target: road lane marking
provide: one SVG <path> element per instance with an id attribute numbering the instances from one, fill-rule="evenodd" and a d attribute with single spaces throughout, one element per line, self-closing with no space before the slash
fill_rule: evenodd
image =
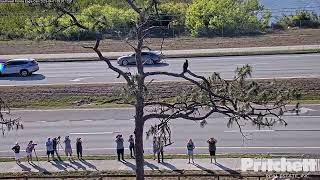
<path id="1" fill-rule="evenodd" d="M 68 134 L 73 135 L 101 135 L 108 134 L 112 134 L 121 133 L 117 131 L 113 132 L 72 132 Z"/>
<path id="2" fill-rule="evenodd" d="M 320 129 L 275 129 L 273 130 L 242 130 L 243 133 L 257 133 L 274 132 L 320 132 Z M 240 130 L 231 130 L 229 131 L 224 131 L 224 133 L 240 133 Z"/>
<path id="3" fill-rule="evenodd" d="M 247 133 L 258 132 L 273 132 L 276 130 L 242 130 L 243 133 Z M 238 133 L 241 131 L 239 130 L 232 130 L 228 131 L 223 131 L 226 133 Z"/>
<path id="4" fill-rule="evenodd" d="M 73 109 L 69 108 L 71 109 L 65 108 L 67 109 L 11 109 L 11 112 L 48 112 L 65 111 L 98 111 L 113 110 L 117 110 L 130 109 L 134 110 L 134 108 L 132 107 L 127 107 L 115 108 L 109 107 L 111 108 L 81 108 L 75 109 L 75 108 Z"/>
<path id="5" fill-rule="evenodd" d="M 79 82 L 83 80 L 91 79 L 94 77 L 85 77 L 81 78 L 77 78 L 69 81 L 75 82 Z"/>

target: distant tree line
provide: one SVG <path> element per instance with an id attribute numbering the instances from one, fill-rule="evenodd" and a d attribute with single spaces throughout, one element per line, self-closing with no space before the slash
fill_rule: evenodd
<path id="1" fill-rule="evenodd" d="M 91 31 L 84 31 L 80 28 L 75 26 L 71 28 L 67 26 L 71 20 L 69 16 L 64 15 L 56 22 L 54 12 L 40 10 L 28 5 L 27 3 L 4 3 L 0 4 L 0 39 L 36 39 L 79 40 L 90 40 L 94 39 L 97 32 L 104 34 L 104 38 L 120 38 L 132 32 L 132 27 L 137 16 L 125 1 L 113 0 L 76 0 L 74 5 L 77 10 L 74 14 L 79 20 L 83 24 L 90 27 Z M 151 34 L 153 36 L 162 36 L 164 31 L 169 37 L 175 32 L 180 32 L 177 34 L 189 35 L 197 37 L 232 36 L 254 34 L 258 34 L 264 31 L 270 27 L 270 22 L 271 12 L 259 4 L 259 0 L 164 0 L 159 6 L 160 21 L 154 22 L 157 26 L 160 25 L 164 27 L 161 32 L 155 29 Z M 276 28 L 285 29 L 289 27 L 314 28 L 319 27 L 320 19 L 315 13 L 306 11 L 297 11 L 295 15 L 284 16 L 275 23 L 271 24 Z M 144 0 L 135 1 L 140 4 L 146 3 Z"/>

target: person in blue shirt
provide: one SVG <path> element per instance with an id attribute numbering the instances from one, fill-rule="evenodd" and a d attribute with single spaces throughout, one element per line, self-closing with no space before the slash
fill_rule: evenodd
<path id="1" fill-rule="evenodd" d="M 195 146 L 192 140 L 191 138 L 187 144 L 187 149 L 189 160 L 188 164 L 189 163 L 190 165 L 190 159 L 192 159 L 192 163 L 194 163 L 193 151 L 195 148 Z"/>

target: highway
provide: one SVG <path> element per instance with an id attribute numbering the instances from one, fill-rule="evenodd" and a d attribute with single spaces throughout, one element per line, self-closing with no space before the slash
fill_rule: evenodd
<path id="1" fill-rule="evenodd" d="M 297 54 L 295 55 L 275 55 L 255 56 L 211 57 L 189 58 L 190 69 L 194 72 L 201 75 L 208 76 L 215 72 L 219 72 L 225 78 L 232 78 L 236 67 L 248 64 L 253 67 L 253 78 L 275 78 L 298 77 L 320 77 L 320 54 Z M 64 62 L 42 63 L 39 64 L 41 70 L 29 77 L 20 77 L 14 76 L 0 77 L 0 85 L 31 85 L 54 84 L 105 83 L 124 82 L 124 79 L 116 79 L 117 74 L 106 68 L 106 64 L 104 62 L 96 61 L 92 62 L 86 61 L 84 62 Z M 159 70 L 173 72 L 181 72 L 184 59 L 178 58 L 173 59 L 165 59 L 164 63 L 145 67 L 145 71 L 155 71 Z M 152 77 L 157 81 L 172 81 L 180 79 L 162 76 L 160 77 Z M 136 68 L 133 66 L 127 67 L 119 67 L 128 72 L 136 73 Z M 116 61 L 112 62 L 117 66 Z"/>
<path id="2" fill-rule="evenodd" d="M 232 152 L 239 153 L 318 153 L 320 150 L 320 105 L 309 105 L 303 107 L 299 116 L 288 114 L 283 118 L 290 124 L 286 127 L 279 125 L 271 129 L 268 128 L 259 130 L 247 122 L 243 129 L 248 139 L 243 139 L 237 127 L 228 128 L 226 118 L 218 114 L 211 116 L 208 120 L 208 125 L 202 128 L 196 122 L 179 119 L 171 122 L 173 134 L 173 144 L 165 148 L 165 152 L 170 153 L 186 153 L 186 143 L 190 137 L 194 140 L 196 148 L 195 153 L 207 153 L 207 147 L 206 140 L 210 137 L 215 137 L 218 141 L 218 153 Z M 126 140 L 125 146 L 128 146 L 127 140 L 129 135 L 132 134 L 134 128 L 133 109 L 129 108 L 117 109 L 67 109 L 45 110 L 17 110 L 13 111 L 14 115 L 23 117 L 24 130 L 6 132 L 5 137 L 0 137 L 0 156 L 8 156 L 12 155 L 11 148 L 16 141 L 20 143 L 23 152 L 27 143 L 31 139 L 38 143 L 37 150 L 39 154 L 44 154 L 46 137 L 66 136 L 70 135 L 74 145 L 76 137 L 82 137 L 85 154 L 110 154 L 114 153 L 115 144 L 114 139 L 116 134 L 121 133 Z M 144 145 L 146 153 L 152 153 L 152 144 L 151 140 L 146 140 Z M 155 121 L 150 121 L 146 123 L 145 129 L 148 129 Z"/>

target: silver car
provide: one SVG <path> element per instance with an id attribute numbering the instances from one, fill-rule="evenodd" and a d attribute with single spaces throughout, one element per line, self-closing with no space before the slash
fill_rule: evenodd
<path id="1" fill-rule="evenodd" d="M 19 74 L 24 77 L 30 75 L 34 72 L 38 71 L 39 69 L 39 67 L 37 61 L 34 59 L 13 59 L 8 61 L 0 63 L 0 75 Z"/>
<path id="2" fill-rule="evenodd" d="M 160 52 L 153 51 L 149 51 L 147 52 L 142 52 L 141 54 L 142 58 L 142 62 L 145 64 L 151 65 L 153 64 L 160 63 L 162 59 L 162 56 Z M 124 56 L 119 57 L 117 60 L 118 64 L 122 66 L 124 66 L 132 64 L 136 64 L 135 55 L 135 53 L 132 53 L 132 54 Z"/>

